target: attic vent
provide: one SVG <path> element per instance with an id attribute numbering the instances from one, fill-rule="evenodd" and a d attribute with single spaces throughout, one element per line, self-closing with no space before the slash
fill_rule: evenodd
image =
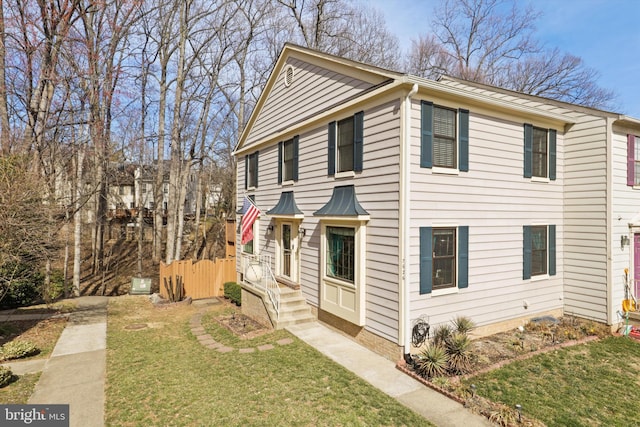
<path id="1" fill-rule="evenodd" d="M 288 64 L 285 68 L 284 73 L 285 74 L 284 79 L 284 84 L 287 88 L 288 87 L 292 84 L 294 76 L 294 70 L 293 66 L 289 65 Z"/>

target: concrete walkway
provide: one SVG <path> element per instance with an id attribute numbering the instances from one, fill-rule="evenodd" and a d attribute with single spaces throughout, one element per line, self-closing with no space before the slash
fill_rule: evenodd
<path id="1" fill-rule="evenodd" d="M 76 299 L 77 309 L 69 315 L 69 320 L 58 341 L 50 357 L 41 367 L 42 373 L 28 404 L 69 404 L 70 426 L 95 427 L 104 426 L 104 413 L 105 395 L 104 390 L 106 371 L 106 341 L 107 297 L 81 297 Z M 16 374 L 23 368 L 15 364 L 9 364 Z"/>
<path id="2" fill-rule="evenodd" d="M 485 418 L 472 413 L 460 404 L 427 387 L 423 384 L 403 373 L 396 368 L 394 363 L 376 354 L 348 338 L 317 322 L 289 326 L 287 330 L 328 357 L 356 374 L 377 388 L 386 393 L 440 427 L 460 427 L 489 426 L 493 425 Z"/>

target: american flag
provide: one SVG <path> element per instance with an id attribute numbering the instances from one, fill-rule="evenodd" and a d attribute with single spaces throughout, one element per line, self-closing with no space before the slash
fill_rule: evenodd
<path id="1" fill-rule="evenodd" d="M 249 198 L 245 196 L 243 202 L 242 212 L 241 231 L 241 244 L 245 244 L 253 239 L 253 224 L 256 218 L 260 215 L 260 211 L 255 205 Z"/>

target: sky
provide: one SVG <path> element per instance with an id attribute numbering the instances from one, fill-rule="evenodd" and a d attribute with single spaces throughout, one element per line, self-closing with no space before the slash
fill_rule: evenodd
<path id="1" fill-rule="evenodd" d="M 542 16 L 538 20 L 534 36 L 548 48 L 558 48 L 562 51 L 582 58 L 586 66 L 595 69 L 599 75 L 597 82 L 601 87 L 611 90 L 616 94 L 613 111 L 640 119 L 640 0 L 514 0 L 523 10 L 529 3 L 542 12 Z M 367 2 L 383 13 L 389 30 L 397 36 L 404 52 L 408 51 L 412 39 L 417 39 L 419 35 L 429 33 L 432 12 L 440 0 L 371 0 Z"/>

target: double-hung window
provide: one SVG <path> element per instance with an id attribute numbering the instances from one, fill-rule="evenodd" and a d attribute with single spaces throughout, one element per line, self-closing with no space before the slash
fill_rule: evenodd
<path id="1" fill-rule="evenodd" d="M 363 139 L 364 113 L 360 112 L 351 117 L 329 123 L 328 128 L 328 175 L 333 176 L 340 173 L 359 172 L 363 170 Z"/>
<path id="2" fill-rule="evenodd" d="M 257 150 L 256 152 L 245 156 L 245 189 L 256 188 L 258 187 L 258 156 L 259 152 Z"/>
<path id="3" fill-rule="evenodd" d="M 551 276 L 556 274 L 556 225 L 533 225 L 533 226 L 523 226 L 523 279 L 529 279 L 535 276 L 543 276 L 547 275 Z"/>
<path id="4" fill-rule="evenodd" d="M 297 136 L 285 141 L 281 141 L 278 145 L 278 183 L 297 181 L 298 179 L 298 167 L 299 145 L 299 137 Z"/>
<path id="5" fill-rule="evenodd" d="M 422 168 L 444 168 L 454 170 L 469 171 L 469 111 L 464 109 L 454 109 L 436 105 L 428 101 L 421 101 L 421 158 L 420 163 Z"/>
<path id="6" fill-rule="evenodd" d="M 420 227 L 420 293 L 424 294 L 447 289 L 460 289 L 468 287 L 468 226 L 460 226 L 456 227 Z"/>
<path id="7" fill-rule="evenodd" d="M 639 140 L 637 136 L 632 134 L 627 134 L 627 186 L 640 186 L 640 147 Z"/>
<path id="8" fill-rule="evenodd" d="M 524 177 L 531 178 L 540 178 L 552 180 L 556 180 L 556 138 L 557 132 L 553 129 L 547 129 L 536 127 L 530 124 L 524 124 Z"/>

